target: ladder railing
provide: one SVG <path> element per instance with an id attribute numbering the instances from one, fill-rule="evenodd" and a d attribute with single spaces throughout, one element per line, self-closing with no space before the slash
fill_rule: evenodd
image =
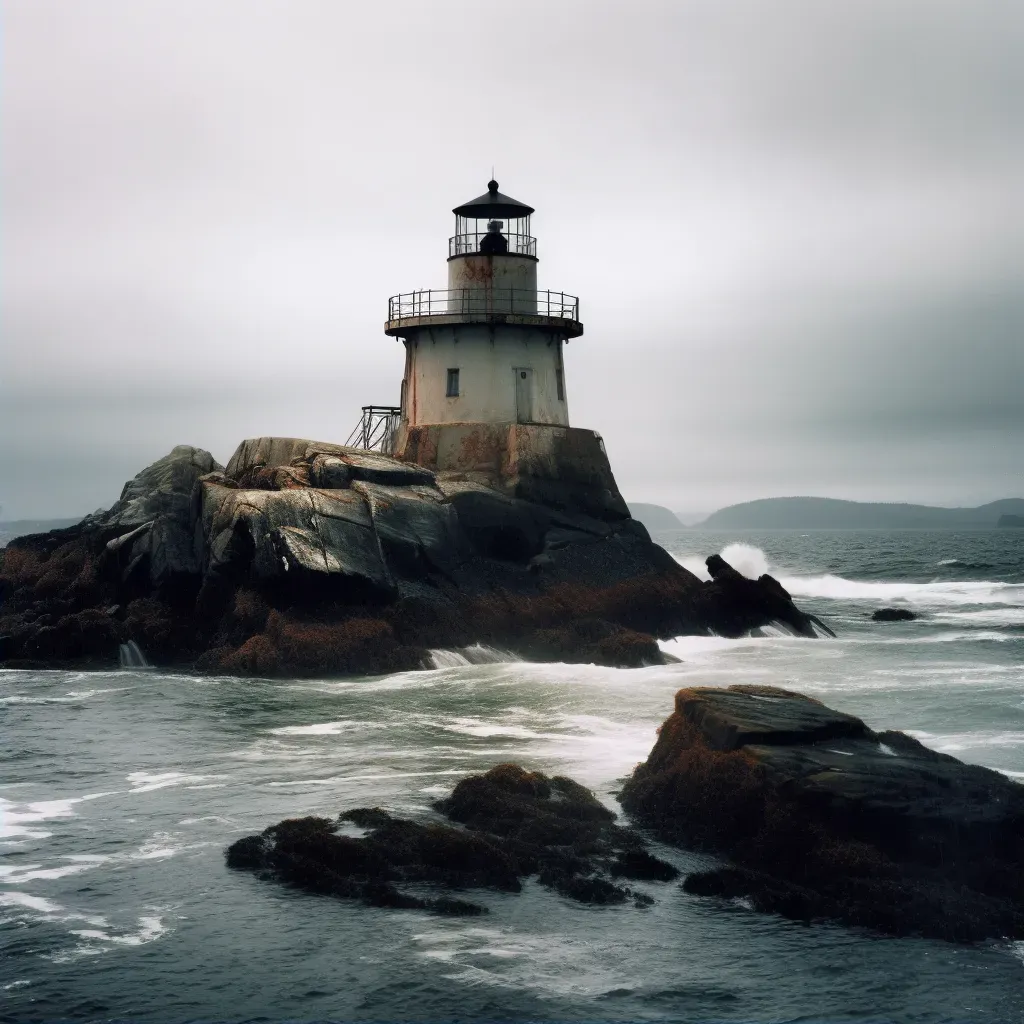
<path id="1" fill-rule="evenodd" d="M 368 405 L 363 407 L 361 418 L 347 439 L 346 446 L 355 447 L 390 455 L 394 449 L 395 438 L 401 415 L 401 407 L 395 407 Z"/>

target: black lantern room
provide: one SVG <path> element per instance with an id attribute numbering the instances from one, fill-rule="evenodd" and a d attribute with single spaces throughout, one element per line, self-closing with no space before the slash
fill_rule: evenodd
<path id="1" fill-rule="evenodd" d="M 450 259 L 473 254 L 517 256 L 536 259 L 536 239 L 530 235 L 530 216 L 535 212 L 533 208 L 499 192 L 497 181 L 491 179 L 488 183 L 488 193 L 453 209 L 456 219 L 455 234 L 450 240 Z"/>

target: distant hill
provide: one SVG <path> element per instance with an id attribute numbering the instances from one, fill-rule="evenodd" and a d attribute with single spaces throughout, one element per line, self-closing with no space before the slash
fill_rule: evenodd
<path id="1" fill-rule="evenodd" d="M 997 526 L 1001 527 L 1024 528 L 1024 515 L 1004 514 L 999 517 Z"/>
<path id="2" fill-rule="evenodd" d="M 627 503 L 631 516 L 639 521 L 650 531 L 677 530 L 686 528 L 675 514 L 667 508 L 658 505 L 645 503 Z"/>
<path id="3" fill-rule="evenodd" d="M 51 530 L 64 528 L 81 522 L 83 517 L 61 519 L 0 521 L 0 547 L 4 547 L 12 540 L 17 537 L 35 533 L 47 532 Z"/>
<path id="4" fill-rule="evenodd" d="M 699 527 L 707 529 L 867 529 L 996 527 L 999 517 L 1024 515 L 1024 498 L 1003 499 L 975 508 L 947 508 L 895 503 L 865 503 L 826 498 L 806 497 L 785 497 L 756 500 L 726 507 L 712 514 Z"/>

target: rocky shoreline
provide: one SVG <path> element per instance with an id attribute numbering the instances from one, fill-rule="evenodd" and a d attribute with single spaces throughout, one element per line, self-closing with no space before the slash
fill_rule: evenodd
<path id="1" fill-rule="evenodd" d="M 769 624 L 812 638 L 817 620 L 801 611 L 774 578 L 746 579 L 715 555 L 707 561 L 713 580 L 705 583 L 681 566 L 628 514 L 602 452 L 529 463 L 521 459 L 515 473 L 440 472 L 366 451 L 299 439 L 264 438 L 243 442 L 225 468 L 204 450 L 180 446 L 129 481 L 115 505 L 69 528 L 17 538 L 0 552 L 0 666 L 104 668 L 117 664 L 119 646 L 134 642 L 152 665 L 199 672 L 268 677 L 385 673 L 423 667 L 431 650 L 482 643 L 505 648 L 524 658 L 629 667 L 664 662 L 657 640 L 688 634 L 740 635 Z"/>

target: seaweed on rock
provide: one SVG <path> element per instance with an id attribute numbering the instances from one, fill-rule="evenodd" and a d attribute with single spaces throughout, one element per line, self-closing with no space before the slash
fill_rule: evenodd
<path id="1" fill-rule="evenodd" d="M 462 780 L 450 796 L 435 805 L 453 824 L 435 821 L 419 822 L 398 818 L 379 808 L 358 808 L 343 813 L 334 820 L 321 817 L 292 818 L 231 844 L 226 853 L 227 865 L 318 893 L 360 900 L 370 905 L 422 909 L 449 914 L 485 913 L 483 906 L 452 897 L 450 892 L 478 888 L 520 893 L 524 878 L 536 875 L 540 884 L 578 902 L 602 905 L 631 902 L 642 907 L 653 902 L 649 894 L 619 884 L 615 879 L 667 881 L 679 876 L 675 867 L 651 855 L 639 835 L 614 824 L 615 816 L 584 787 L 565 777 L 552 777 L 504 763 L 486 773 Z M 430 898 L 408 892 L 402 887 L 426 883 L 443 891 Z M 360 837 L 344 833 L 345 825 L 366 830 Z"/>

